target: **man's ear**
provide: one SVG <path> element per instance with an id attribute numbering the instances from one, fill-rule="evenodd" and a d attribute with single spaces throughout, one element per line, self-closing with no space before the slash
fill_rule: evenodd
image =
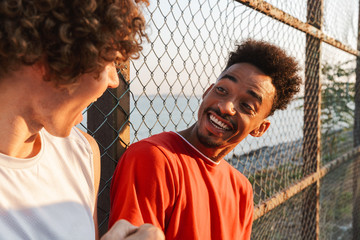
<path id="1" fill-rule="evenodd" d="M 39 60 L 32 65 L 32 66 L 41 76 L 43 81 L 50 81 L 50 69 L 45 56 L 42 56 Z"/>
<path id="2" fill-rule="evenodd" d="M 204 98 L 213 87 L 214 85 L 215 84 L 211 84 L 203 94 L 202 97 L 203 100 Z"/>
<path id="3" fill-rule="evenodd" d="M 260 125 L 259 127 L 250 132 L 250 135 L 254 137 L 259 137 L 261 136 L 266 132 L 270 125 L 270 121 L 265 119 Z"/>

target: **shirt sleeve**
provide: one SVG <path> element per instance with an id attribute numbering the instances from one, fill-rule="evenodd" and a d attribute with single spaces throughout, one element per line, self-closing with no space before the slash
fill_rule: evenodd
<path id="1" fill-rule="evenodd" d="M 173 182 L 173 175 L 166 156 L 158 147 L 146 142 L 139 142 L 130 146 L 128 150 L 122 156 L 116 168 L 112 181 L 110 193 L 110 198 L 111 208 L 109 222 L 109 228 L 119 219 L 125 219 L 133 224 L 138 226 L 144 223 L 150 223 L 160 228 L 165 231 L 167 215 L 171 213 L 171 209 L 173 205 L 175 190 Z"/>
<path id="2" fill-rule="evenodd" d="M 247 183 L 246 192 L 246 204 L 245 208 L 244 225 L 244 232 L 243 230 L 244 235 L 242 239 L 248 239 L 250 240 L 252 227 L 254 210 L 253 194 L 253 190 L 251 185 L 248 181 Z"/>

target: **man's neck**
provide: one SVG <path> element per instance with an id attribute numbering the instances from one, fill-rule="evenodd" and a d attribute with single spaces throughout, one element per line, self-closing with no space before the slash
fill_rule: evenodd
<path id="1" fill-rule="evenodd" d="M 39 151 L 41 147 L 41 143 L 39 133 L 38 131 L 30 131 L 28 125 L 22 117 L 17 117 L 13 118 L 6 116 L 9 118 L 0 118 L 0 136 L 2 136 L 0 139 L 0 153 L 13 157 L 22 158 L 29 158 L 35 156 Z M 0 113 L 3 117 L 3 111 L 0 111 Z"/>
<path id="2" fill-rule="evenodd" d="M 41 125 L 36 123 L 33 112 L 36 107 L 34 103 L 34 96 L 37 93 L 33 93 L 31 87 L 32 82 L 29 77 L 31 69 L 25 67 L 24 70 L 20 70 L 11 74 L 8 78 L 2 78 L 0 81 L 0 137 L 0 152 L 6 155 L 19 158 L 29 158 L 34 156 L 40 151 L 41 143 L 39 133 L 42 127 Z"/>
<path id="3" fill-rule="evenodd" d="M 197 136 L 196 129 L 196 123 L 189 128 L 179 132 L 180 135 L 184 138 L 199 151 L 207 157 L 212 160 L 216 162 L 218 162 L 226 156 L 232 149 L 223 148 L 219 147 L 220 148 L 214 147 L 208 147 L 203 145 L 199 140 Z"/>

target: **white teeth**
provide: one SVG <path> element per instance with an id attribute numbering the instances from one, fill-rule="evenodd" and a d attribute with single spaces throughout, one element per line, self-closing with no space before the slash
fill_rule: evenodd
<path id="1" fill-rule="evenodd" d="M 210 119 L 213 124 L 214 122 L 214 126 L 219 129 L 226 130 L 230 130 L 230 129 L 227 125 L 220 121 L 214 116 L 210 114 Z"/>

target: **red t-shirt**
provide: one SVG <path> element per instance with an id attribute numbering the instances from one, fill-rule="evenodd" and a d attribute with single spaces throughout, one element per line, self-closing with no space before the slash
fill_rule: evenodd
<path id="1" fill-rule="evenodd" d="M 163 230 L 167 239 L 179 239 L 183 240 L 192 239 L 207 240 L 211 239 L 220 240 L 250 239 L 253 215 L 253 197 L 252 186 L 246 177 L 224 160 L 222 160 L 217 164 L 209 159 L 198 151 L 178 134 L 173 132 L 165 132 L 132 144 L 123 155 L 118 164 L 112 180 L 110 197 L 111 203 L 111 209 L 109 223 L 110 228 L 118 219 L 126 219 L 136 226 L 145 223 L 151 223 Z"/>

